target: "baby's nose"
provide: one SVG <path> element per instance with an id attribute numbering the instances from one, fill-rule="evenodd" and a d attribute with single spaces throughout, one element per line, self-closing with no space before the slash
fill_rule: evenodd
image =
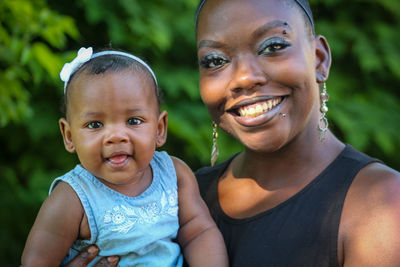
<path id="1" fill-rule="evenodd" d="M 124 126 L 110 126 L 110 127 L 107 131 L 106 137 L 104 138 L 104 142 L 106 145 L 108 144 L 127 143 L 129 139 L 128 136 L 127 132 Z"/>

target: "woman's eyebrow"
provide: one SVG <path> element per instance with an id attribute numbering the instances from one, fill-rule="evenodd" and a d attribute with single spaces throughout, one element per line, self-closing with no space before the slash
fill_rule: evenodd
<path id="1" fill-rule="evenodd" d="M 210 40 L 201 40 L 198 45 L 197 49 L 199 49 L 203 47 L 220 48 L 227 46 L 222 43 L 216 41 Z"/>
<path id="2" fill-rule="evenodd" d="M 292 29 L 286 21 L 278 20 L 274 20 L 266 23 L 258 28 L 250 35 L 255 39 L 261 36 L 267 32 L 273 29 L 281 27 L 290 30 Z M 198 45 L 197 49 L 199 50 L 199 49 L 204 47 L 217 48 L 222 48 L 226 47 L 226 45 L 222 43 L 216 41 L 205 39 L 207 40 L 201 40 Z"/>
<path id="3" fill-rule="evenodd" d="M 266 23 L 258 28 L 250 35 L 255 39 L 263 35 L 267 32 L 273 29 L 281 27 L 291 30 L 291 28 L 287 22 L 285 21 L 278 20 L 274 20 Z"/>

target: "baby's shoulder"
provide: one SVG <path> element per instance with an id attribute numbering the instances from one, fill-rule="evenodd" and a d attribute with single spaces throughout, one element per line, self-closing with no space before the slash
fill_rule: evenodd
<path id="1" fill-rule="evenodd" d="M 193 173 L 193 172 L 189 166 L 182 160 L 174 156 L 171 156 L 171 159 L 175 168 L 176 173 L 179 180 L 179 177 L 194 176 Z"/>

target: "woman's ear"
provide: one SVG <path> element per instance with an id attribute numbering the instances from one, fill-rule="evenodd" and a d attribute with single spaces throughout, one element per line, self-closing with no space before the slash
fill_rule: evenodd
<path id="1" fill-rule="evenodd" d="M 72 153 L 76 152 L 72 139 L 71 133 L 70 126 L 68 122 L 65 118 L 61 118 L 59 121 L 60 130 L 63 137 L 64 144 L 65 148 L 68 152 Z"/>
<path id="2" fill-rule="evenodd" d="M 327 81 L 331 64 L 331 53 L 329 45 L 325 37 L 318 35 L 315 39 L 316 44 L 315 48 L 316 58 L 316 80 L 319 84 Z"/>
<path id="3" fill-rule="evenodd" d="M 159 116 L 157 129 L 156 144 L 156 148 L 160 147 L 166 142 L 167 134 L 168 117 L 167 110 L 166 112 L 165 110 L 161 112 Z"/>

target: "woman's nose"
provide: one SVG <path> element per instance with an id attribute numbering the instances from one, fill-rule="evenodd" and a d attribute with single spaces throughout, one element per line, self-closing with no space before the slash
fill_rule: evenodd
<path id="1" fill-rule="evenodd" d="M 258 86 L 265 84 L 267 81 L 267 76 L 262 69 L 255 55 L 245 55 L 238 57 L 236 61 L 233 66 L 234 69 L 231 82 L 230 83 L 230 88 L 232 92 L 236 93 L 245 90 L 253 90 Z"/>
<path id="2" fill-rule="evenodd" d="M 117 126 L 113 125 L 113 126 L 110 125 L 108 129 L 105 137 L 104 140 L 105 145 L 113 144 L 126 143 L 128 142 L 129 138 L 125 128 L 125 126 Z"/>

